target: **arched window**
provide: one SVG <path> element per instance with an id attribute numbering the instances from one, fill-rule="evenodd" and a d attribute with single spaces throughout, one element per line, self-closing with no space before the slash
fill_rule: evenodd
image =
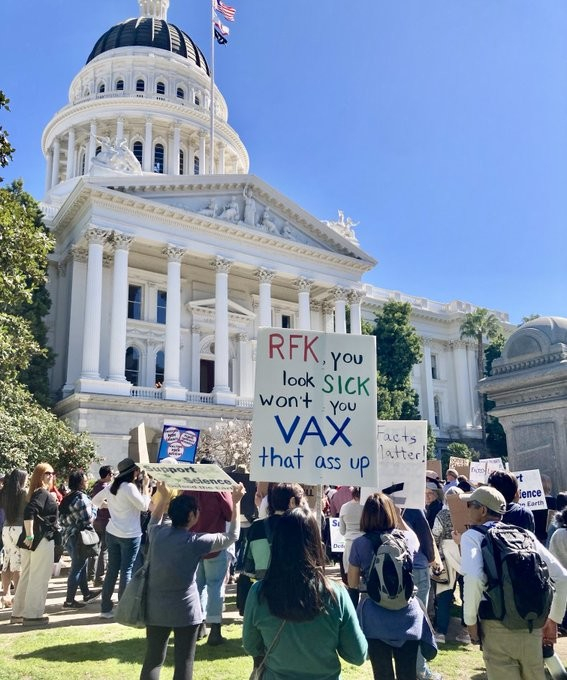
<path id="1" fill-rule="evenodd" d="M 162 385 L 164 380 L 164 351 L 159 350 L 156 355 L 155 370 L 155 381 L 156 387 Z"/>
<path id="2" fill-rule="evenodd" d="M 194 174 L 197 175 L 199 174 L 200 166 L 200 161 L 198 156 L 196 155 L 195 154 L 193 161 Z"/>
<path id="3" fill-rule="evenodd" d="M 80 155 L 79 164 L 79 174 L 84 176 L 85 172 L 86 152 L 82 151 Z"/>
<path id="4" fill-rule="evenodd" d="M 196 106 L 199 106 L 200 104 L 200 98 L 198 94 L 196 93 L 195 92 L 194 98 L 194 102 Z"/>
<path id="5" fill-rule="evenodd" d="M 177 89 L 177 98 L 184 99 L 185 97 L 185 92 L 183 88 L 179 87 Z"/>
<path id="6" fill-rule="evenodd" d="M 133 145 L 133 152 L 135 156 L 141 165 L 143 161 L 143 143 L 140 141 L 136 141 Z"/>
<path id="7" fill-rule="evenodd" d="M 121 79 L 120 79 L 116 81 L 116 84 L 115 89 L 119 91 L 123 91 L 124 89 L 124 81 Z"/>
<path id="8" fill-rule="evenodd" d="M 184 154 L 183 150 L 179 150 L 179 175 L 183 175 L 184 173 Z"/>
<path id="9" fill-rule="evenodd" d="M 100 83 L 98 88 L 98 92 L 100 93 L 104 93 L 105 91 L 105 85 L 104 83 Z"/>
<path id="10" fill-rule="evenodd" d="M 139 92 L 144 92 L 145 90 L 145 83 L 143 79 L 138 79 L 136 82 L 136 91 Z"/>
<path id="11" fill-rule="evenodd" d="M 139 385 L 140 354 L 138 349 L 134 347 L 128 347 L 126 351 L 125 364 L 125 378 L 134 385 Z"/>
<path id="12" fill-rule="evenodd" d="M 102 150 L 102 148 L 99 144 L 99 146 L 97 146 L 95 152 L 95 156 L 99 154 Z"/>
<path id="13" fill-rule="evenodd" d="M 159 95 L 164 95 L 165 93 L 165 85 L 162 81 L 158 81 L 156 87 L 156 93 Z"/>
<path id="14" fill-rule="evenodd" d="M 433 400 L 434 410 L 434 422 L 436 427 L 440 428 L 442 423 L 441 405 L 439 396 L 435 395 Z"/>
<path id="15" fill-rule="evenodd" d="M 159 173 L 164 173 L 164 146 L 161 144 L 156 144 L 154 148 L 154 172 Z"/>

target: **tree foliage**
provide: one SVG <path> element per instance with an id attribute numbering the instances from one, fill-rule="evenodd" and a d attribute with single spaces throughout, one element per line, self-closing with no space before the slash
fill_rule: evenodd
<path id="1" fill-rule="evenodd" d="M 498 419 L 489 413 L 495 407 L 495 402 L 490 400 L 484 395 L 484 407 L 486 414 L 486 443 L 492 457 L 507 457 L 507 444 L 505 431 Z M 494 359 L 500 357 L 506 340 L 503 333 L 499 332 L 489 345 L 486 348 L 484 352 L 486 371 L 486 375 L 490 375 Z"/>
<path id="2" fill-rule="evenodd" d="M 5 129 L 0 124 L 0 167 L 6 167 L 11 159 L 15 150 L 10 143 L 8 137 L 9 136 Z M 0 92 L 0 110 L 4 109 L 9 112 L 9 100 L 1 90 Z M 4 179 L 0 176 L 0 183 Z"/>

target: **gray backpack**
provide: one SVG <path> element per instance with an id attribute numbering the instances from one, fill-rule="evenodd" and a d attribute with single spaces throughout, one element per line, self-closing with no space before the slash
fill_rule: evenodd
<path id="1" fill-rule="evenodd" d="M 408 603 L 414 591 L 414 584 L 412 574 L 413 563 L 404 534 L 399 530 L 395 530 L 379 533 L 366 533 L 365 537 L 372 543 L 374 554 L 366 581 L 367 592 L 369 596 L 376 604 L 387 609 L 396 610 L 404 608 Z"/>

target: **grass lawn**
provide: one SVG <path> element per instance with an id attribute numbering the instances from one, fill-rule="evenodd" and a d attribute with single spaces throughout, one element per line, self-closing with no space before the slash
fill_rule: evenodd
<path id="1" fill-rule="evenodd" d="M 49 629 L 29 630 L 4 624 L 0 626 L 0 680 L 42 680 L 56 678 L 60 680 L 138 680 L 145 648 L 144 631 L 126 628 L 114 623 L 99 623 L 100 619 L 94 614 L 92 618 L 74 625 L 59 625 L 55 615 Z M 241 647 L 241 623 L 223 626 L 223 632 L 229 641 L 221 647 L 208 647 L 203 640 L 198 644 L 194 676 L 194 680 L 248 680 L 251 669 L 251 660 Z M 482 657 L 477 647 L 447 644 L 431 665 L 444 676 L 445 680 L 484 680 Z M 371 665 L 367 662 L 362 668 L 343 664 L 343 680 L 372 680 Z M 172 648 L 161 676 L 166 680 L 172 677 Z"/>

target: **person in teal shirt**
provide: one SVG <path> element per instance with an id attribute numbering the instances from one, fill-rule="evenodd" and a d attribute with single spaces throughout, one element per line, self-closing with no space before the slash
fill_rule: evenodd
<path id="1" fill-rule="evenodd" d="M 299 507 L 281 516 L 274 530 L 271 561 L 264 580 L 253 584 L 246 602 L 243 630 L 243 647 L 254 659 L 255 668 L 263 664 L 264 680 L 340 680 L 341 667 L 340 658 L 356 665 L 362 665 L 366 659 L 367 643 L 358 622 L 355 610 L 344 586 L 330 581 L 324 574 L 324 558 L 319 527 L 315 517 L 308 508 Z"/>

